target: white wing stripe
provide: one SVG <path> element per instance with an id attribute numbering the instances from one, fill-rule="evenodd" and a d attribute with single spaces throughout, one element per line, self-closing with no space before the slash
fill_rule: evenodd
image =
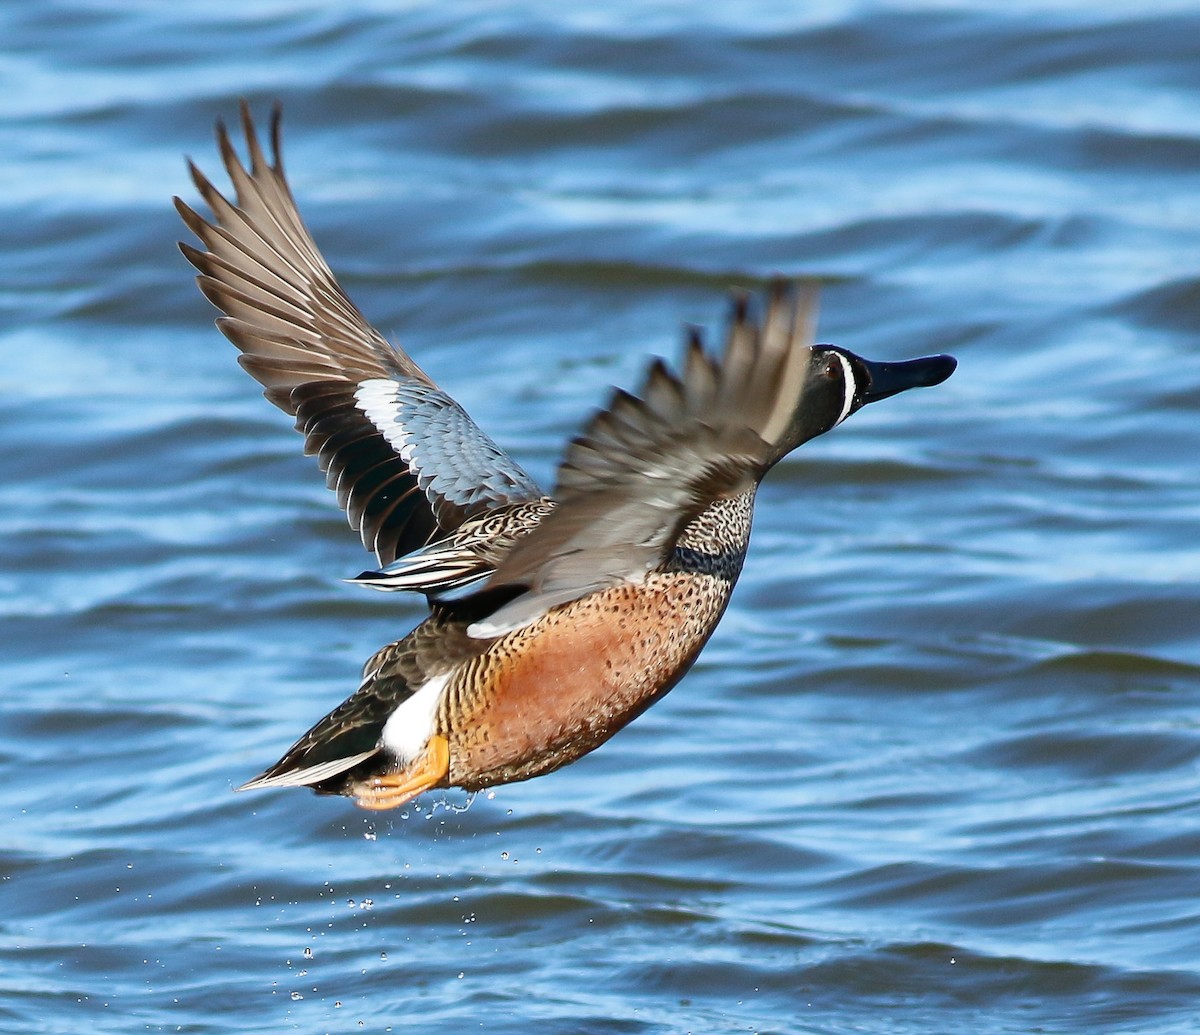
<path id="1" fill-rule="evenodd" d="M 361 381 L 355 392 L 356 407 L 365 415 L 406 463 L 412 464 L 414 445 L 413 439 L 400 419 L 398 394 L 399 384 L 393 380 L 379 378 Z"/>

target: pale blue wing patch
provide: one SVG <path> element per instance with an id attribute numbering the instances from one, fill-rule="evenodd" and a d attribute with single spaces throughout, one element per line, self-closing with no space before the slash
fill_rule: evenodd
<path id="1" fill-rule="evenodd" d="M 415 475 L 419 487 L 437 513 L 441 507 L 457 508 L 464 517 L 509 501 L 540 497 L 541 489 L 446 393 L 418 382 L 380 378 L 361 381 L 355 392 L 356 405 Z"/>

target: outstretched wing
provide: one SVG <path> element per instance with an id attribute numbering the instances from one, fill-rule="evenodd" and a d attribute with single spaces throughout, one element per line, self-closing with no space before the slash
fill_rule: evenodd
<path id="1" fill-rule="evenodd" d="M 754 486 L 778 455 L 778 446 L 794 419 L 809 366 L 816 311 L 816 289 L 807 284 L 791 289 L 779 282 L 773 287 L 761 327 L 750 318 L 744 298 L 736 300 L 723 356 L 717 361 L 707 355 L 696 332 L 691 334 L 681 375 L 672 374 L 660 360 L 653 363 L 638 397 L 617 390 L 607 409 L 597 414 L 569 446 L 558 472 L 555 509 L 505 555 L 483 589 L 522 585 L 526 591 L 471 628 L 473 636 L 495 636 L 527 624 L 548 609 L 625 580 L 637 581 L 668 558 L 682 530 L 719 498 L 735 496 Z"/>
<path id="2" fill-rule="evenodd" d="M 209 221 L 176 197 L 176 209 L 207 250 L 180 243 L 182 252 L 199 271 L 199 288 L 223 314 L 217 326 L 241 352 L 240 364 L 264 386 L 266 398 L 295 417 L 308 454 L 315 454 L 350 522 L 382 565 L 453 531 L 467 519 L 505 504 L 542 497 L 541 489 L 403 351 L 387 342 L 366 320 L 342 290 L 303 223 L 286 180 L 280 152 L 280 109 L 276 106 L 271 121 L 272 161 L 265 157 L 245 101 L 240 112 L 250 160 L 248 168 L 238 159 L 224 126 L 218 122 L 217 141 L 237 200 L 226 199 L 193 163 L 188 163 L 194 183 L 213 214 Z"/>

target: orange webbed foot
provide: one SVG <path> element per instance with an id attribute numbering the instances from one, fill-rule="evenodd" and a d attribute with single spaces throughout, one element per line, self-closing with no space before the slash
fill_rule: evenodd
<path id="1" fill-rule="evenodd" d="M 364 809 L 378 811 L 394 808 L 406 803 L 425 791 L 442 784 L 448 774 L 449 764 L 449 750 L 447 738 L 435 734 L 428 743 L 424 754 L 415 766 L 402 771 L 383 774 L 362 782 L 355 787 L 355 804 Z"/>

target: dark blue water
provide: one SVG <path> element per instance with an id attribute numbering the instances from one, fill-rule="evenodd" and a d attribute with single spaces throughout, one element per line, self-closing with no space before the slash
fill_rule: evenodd
<path id="1" fill-rule="evenodd" d="M 578 1033 L 1184 1033 L 1200 1028 L 1200 26 L 1194 5 L 876 4 L 671 4 L 101 3 L 45 0 L 0 5 L 0 651 L 0 1030 L 11 1032 L 548 1031 Z M 238 368 L 179 254 L 171 193 L 192 197 L 181 154 L 216 170 L 210 127 L 242 97 L 285 103 L 288 169 L 307 220 L 355 300 L 545 483 L 563 442 L 614 383 L 635 386 L 648 354 L 674 354 L 682 321 L 720 324 L 725 290 L 783 272 L 824 278 L 822 336 L 877 359 L 954 351 L 962 366 L 946 385 L 873 407 L 780 465 L 763 489 L 750 561 L 728 616 L 694 672 L 672 695 L 594 755 L 553 776 L 476 797 L 435 793 L 402 814 L 371 815 L 303 792 L 230 794 L 354 687 L 362 659 L 420 619 L 419 606 L 343 585 L 367 560 L 283 417 Z"/>

